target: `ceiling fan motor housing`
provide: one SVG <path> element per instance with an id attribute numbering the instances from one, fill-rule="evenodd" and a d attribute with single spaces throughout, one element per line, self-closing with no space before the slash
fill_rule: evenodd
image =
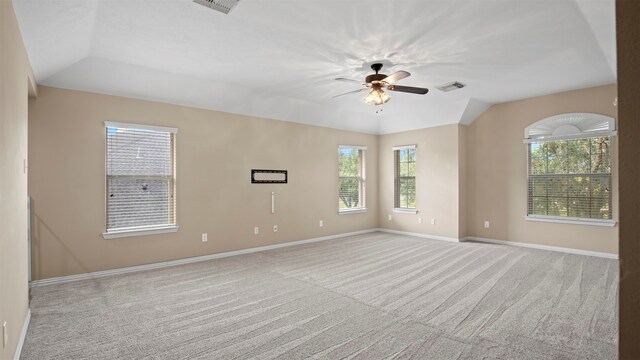
<path id="1" fill-rule="evenodd" d="M 374 81 L 378 81 L 378 82 L 386 78 L 388 76 L 384 74 L 370 74 L 372 75 L 368 75 L 365 80 L 367 84 L 368 83 L 372 83 Z"/>

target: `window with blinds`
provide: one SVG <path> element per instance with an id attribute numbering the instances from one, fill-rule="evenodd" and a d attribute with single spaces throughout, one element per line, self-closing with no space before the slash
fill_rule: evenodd
<path id="1" fill-rule="evenodd" d="M 170 226 L 176 224 L 175 195 L 175 136 L 178 129 L 118 123 L 106 123 L 106 174 L 107 232 L 150 229 Z"/>
<path id="2" fill-rule="evenodd" d="M 339 212 L 344 212 L 356 210 L 365 210 L 365 155 L 366 147 L 358 146 L 340 146 L 338 150 L 338 166 L 339 178 L 338 201 Z"/>
<path id="3" fill-rule="evenodd" d="M 593 219 L 608 220 L 612 219 L 612 170 L 610 151 L 611 137 L 594 137 L 569 140 L 531 142 L 528 146 L 528 216 L 535 216 L 580 219 Z"/>
<path id="4" fill-rule="evenodd" d="M 416 145 L 409 145 L 411 146 L 394 147 L 394 166 L 395 170 L 394 183 L 394 208 L 399 209 L 410 209 L 412 210 L 416 208 Z"/>

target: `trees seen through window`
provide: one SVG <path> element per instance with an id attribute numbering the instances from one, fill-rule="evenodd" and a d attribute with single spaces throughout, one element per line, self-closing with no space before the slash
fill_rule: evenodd
<path id="1" fill-rule="evenodd" d="M 351 147 L 341 146 L 339 149 L 339 179 L 338 200 L 339 210 L 358 209 L 365 207 L 365 194 L 364 157 L 365 149 L 358 147 Z"/>
<path id="2" fill-rule="evenodd" d="M 529 143 L 529 177 L 528 215 L 597 219 L 612 219 L 612 214 L 610 137 L 597 137 L 582 139 Z"/>

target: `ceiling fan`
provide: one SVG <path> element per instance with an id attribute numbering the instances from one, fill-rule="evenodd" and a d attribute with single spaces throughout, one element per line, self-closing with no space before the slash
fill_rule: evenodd
<path id="1" fill-rule="evenodd" d="M 364 83 L 357 80 L 342 78 L 337 78 L 334 80 L 361 84 L 362 88 L 342 94 L 334 96 L 333 98 L 355 93 L 359 93 L 371 89 L 371 91 L 364 100 L 367 104 L 381 105 L 389 101 L 391 97 L 383 91 L 385 89 L 391 91 L 403 92 L 423 95 L 430 91 L 426 88 L 412 87 L 395 85 L 396 82 L 411 75 L 408 71 L 398 71 L 388 76 L 384 74 L 378 74 L 384 65 L 380 63 L 375 63 L 370 66 L 376 73 L 367 76 Z"/>

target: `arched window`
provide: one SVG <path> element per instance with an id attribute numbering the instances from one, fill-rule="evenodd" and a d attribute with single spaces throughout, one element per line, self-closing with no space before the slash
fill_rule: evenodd
<path id="1" fill-rule="evenodd" d="M 527 220 L 543 221 L 577 222 L 598 225 L 613 225 L 612 192 L 612 174 L 611 139 L 615 134 L 615 119 L 607 116 L 585 113 L 571 113 L 558 115 L 541 120 L 526 128 L 524 141 L 528 147 L 528 203 Z"/>

